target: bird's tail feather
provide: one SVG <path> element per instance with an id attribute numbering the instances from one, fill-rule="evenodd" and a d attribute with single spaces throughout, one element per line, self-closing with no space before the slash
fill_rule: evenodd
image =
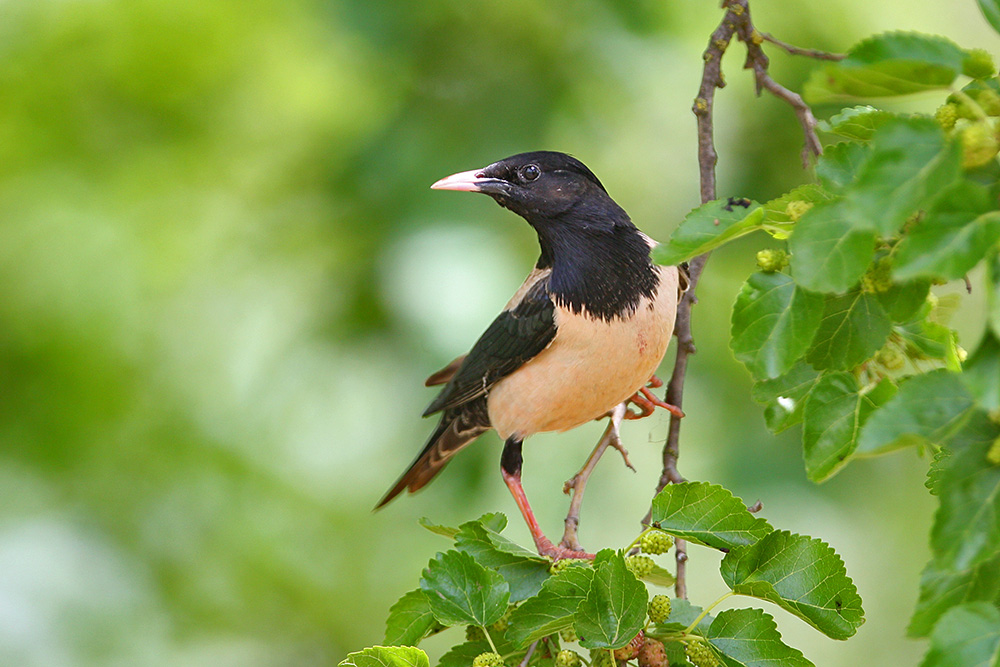
<path id="1" fill-rule="evenodd" d="M 376 506 L 376 510 L 387 504 L 405 489 L 412 493 L 418 490 L 430 482 L 456 453 L 469 444 L 477 437 L 490 428 L 488 422 L 484 425 L 481 419 L 470 418 L 470 414 L 455 414 L 446 412 L 434 433 L 432 434 L 424 448 L 407 470 L 379 502 Z"/>

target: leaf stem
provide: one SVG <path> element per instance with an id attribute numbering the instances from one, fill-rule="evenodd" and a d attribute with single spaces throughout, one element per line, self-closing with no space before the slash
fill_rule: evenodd
<path id="1" fill-rule="evenodd" d="M 494 653 L 499 653 L 490 635 L 488 628 L 485 626 L 479 626 L 481 627 L 488 642 L 491 648 Z"/>
<path id="2" fill-rule="evenodd" d="M 966 104 L 977 117 L 980 121 L 989 119 L 989 116 L 978 103 L 978 102 L 962 90 L 956 90 L 952 89 L 952 94 Z"/>
<path id="3" fill-rule="evenodd" d="M 684 634 L 690 634 L 697 626 L 708 614 L 713 609 L 722 602 L 735 594 L 733 591 L 729 591 L 723 595 L 703 610 L 688 627 L 684 630 Z"/>

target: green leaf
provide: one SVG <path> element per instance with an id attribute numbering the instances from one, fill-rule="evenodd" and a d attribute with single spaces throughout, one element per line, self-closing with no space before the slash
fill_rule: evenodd
<path id="1" fill-rule="evenodd" d="M 687 600 L 680 598 L 671 598 L 671 613 L 665 621 L 655 625 L 660 630 L 683 630 L 690 626 L 702 613 L 703 608 L 692 604 Z M 699 622 L 695 628 L 700 634 L 707 636 L 710 627 L 715 618 L 710 614 L 706 614 Z"/>
<path id="2" fill-rule="evenodd" d="M 1000 611 L 993 605 L 983 602 L 973 602 L 953 608 L 941 617 L 931 636 L 930 647 L 920 667 L 956 667 L 989 666 L 996 665 L 1000 656 Z"/>
<path id="3" fill-rule="evenodd" d="M 605 648 L 616 649 L 628 644 L 645 624 L 648 595 L 645 585 L 636 578 L 627 567 L 623 556 L 618 552 L 613 558 L 596 567 L 587 596 L 577 608 L 575 627 L 582 647 L 593 649 Z"/>
<path id="4" fill-rule="evenodd" d="M 959 181 L 943 191 L 926 212 L 925 216 L 900 242 L 893 266 L 893 276 L 899 280 L 920 276 L 959 279 L 974 267 L 1000 239 L 1000 214 L 988 189 L 969 181 Z"/>
<path id="5" fill-rule="evenodd" d="M 976 401 L 980 407 L 988 411 L 1000 411 L 1000 340 L 988 329 L 977 349 L 968 360 L 964 367 L 961 378 L 967 390 Z"/>
<path id="6" fill-rule="evenodd" d="M 858 442 L 857 454 L 871 454 L 882 453 L 928 441 L 939 446 L 964 423 L 973 404 L 973 400 L 964 387 L 958 374 L 940 369 L 922 375 L 910 377 L 901 383 L 897 394 L 872 416 L 863 427 Z"/>
<path id="7" fill-rule="evenodd" d="M 658 246 L 653 251 L 653 261 L 663 265 L 673 265 L 709 251 L 729 241 L 761 228 L 764 212 L 760 205 L 749 200 L 729 198 L 728 200 L 716 200 L 705 204 L 693 210 L 673 233 L 667 244 Z"/>
<path id="8" fill-rule="evenodd" d="M 993 334 L 1000 338 L 1000 249 L 995 249 L 985 261 L 986 269 L 987 319 Z"/>
<path id="9" fill-rule="evenodd" d="M 928 319 L 919 318 L 893 328 L 910 345 L 914 348 L 916 353 L 921 354 L 929 358 L 948 360 L 956 355 L 956 342 L 954 332 L 947 327 Z M 956 372 L 960 369 L 951 365 L 949 369 Z"/>
<path id="10" fill-rule="evenodd" d="M 845 639 L 853 635 L 864 621 L 861 599 L 840 557 L 830 546 L 818 539 L 792 534 L 786 531 L 774 531 L 754 544 L 735 548 L 726 555 L 721 564 L 722 577 L 734 592 L 771 601 L 801 618 L 814 627 L 834 639 Z"/>
<path id="11" fill-rule="evenodd" d="M 404 645 L 415 646 L 425 637 L 431 629 L 437 625 L 437 621 L 431 611 L 428 599 L 422 591 L 418 589 L 409 592 L 402 596 L 390 609 L 386 624 L 384 644 L 389 645 Z"/>
<path id="12" fill-rule="evenodd" d="M 765 405 L 764 413 L 766 424 L 771 431 L 778 433 L 801 421 L 806 398 L 820 378 L 820 373 L 803 361 L 799 361 L 788 373 L 772 380 L 759 381 L 753 386 L 751 394 L 752 399 Z"/>
<path id="13" fill-rule="evenodd" d="M 467 641 L 453 647 L 443 655 L 437 663 L 437 667 L 470 667 L 477 656 L 494 650 L 486 640 Z M 518 651 L 509 642 L 505 642 L 501 634 L 491 629 L 489 631 L 498 651 L 508 665 L 517 664 L 523 656 L 524 651 Z"/>
<path id="14" fill-rule="evenodd" d="M 821 131 L 842 136 L 849 139 L 867 141 L 871 139 L 877 129 L 889 121 L 896 118 L 896 114 L 869 106 L 856 106 L 851 108 L 844 109 L 839 113 L 831 117 L 829 121 L 820 121 L 818 125 Z"/>
<path id="15" fill-rule="evenodd" d="M 425 517 L 421 517 L 418 521 L 419 525 L 420 525 L 433 533 L 452 539 L 456 536 L 459 530 L 458 528 L 451 527 L 435 524 Z"/>
<path id="16" fill-rule="evenodd" d="M 847 462 L 857 445 L 858 433 L 870 414 L 890 397 L 896 388 L 887 379 L 872 391 L 862 396 L 854 375 L 845 372 L 825 373 L 807 398 L 804 410 L 803 443 L 807 476 L 814 482 L 824 481 L 840 470 Z"/>
<path id="17" fill-rule="evenodd" d="M 780 197 L 769 201 L 762 206 L 765 212 L 763 228 L 774 237 L 780 239 L 787 239 L 796 222 L 788 213 L 788 205 L 792 202 L 802 202 L 814 204 L 823 201 L 828 201 L 834 197 L 820 185 L 813 183 L 807 183 L 797 187 Z"/>
<path id="18" fill-rule="evenodd" d="M 980 410 L 973 410 L 969 419 L 949 440 L 934 461 L 928 476 L 928 485 L 941 502 L 931 532 L 933 556 L 921 577 L 920 597 L 908 630 L 910 636 L 926 636 L 940 617 L 952 606 L 971 601 L 995 601 L 1000 599 L 1000 552 L 997 548 L 997 533 L 1000 529 L 995 523 L 998 500 L 990 495 L 996 487 L 1000 469 L 987 461 L 987 453 L 1000 433 L 1000 425 L 991 421 L 986 413 Z M 950 542 L 957 537 L 961 539 L 961 543 Z M 968 538 L 963 534 L 967 530 L 971 531 Z"/>
<path id="19" fill-rule="evenodd" d="M 651 522 L 672 535 L 692 542 L 719 549 L 724 549 L 755 543 L 773 530 L 767 521 L 748 512 L 745 504 L 723 487 L 703 482 L 686 482 L 668 485 L 652 500 Z"/>
<path id="20" fill-rule="evenodd" d="M 990 25 L 1000 34 L 1000 0 L 977 0 L 980 8 L 984 16 Z"/>
<path id="21" fill-rule="evenodd" d="M 388 647 L 376 646 L 349 654 L 343 661 L 339 663 L 339 667 L 429 667 L 429 660 L 425 652 L 414 647 L 404 646 L 396 646 Z"/>
<path id="22" fill-rule="evenodd" d="M 482 524 L 482 519 L 462 524 L 456 537 L 455 548 L 470 554 L 477 563 L 499 573 L 509 585 L 511 602 L 519 602 L 537 593 L 549 575 L 550 561 L 512 542 L 494 530 Z M 490 514 L 483 519 L 489 519 L 493 525 L 503 526 Z"/>
<path id="23" fill-rule="evenodd" d="M 883 346 L 891 330 L 891 321 L 876 296 L 856 289 L 843 295 L 831 295 L 827 297 L 822 319 L 811 349 L 805 358 L 817 369 L 849 370 L 868 359 Z"/>
<path id="24" fill-rule="evenodd" d="M 649 573 L 642 577 L 642 581 L 658 586 L 664 587 L 668 587 L 672 586 L 676 583 L 676 579 L 670 571 L 654 563 L 652 570 Z"/>
<path id="25" fill-rule="evenodd" d="M 736 358 L 746 364 L 752 375 L 760 379 L 775 378 L 787 372 L 809 347 L 820 321 L 823 310 L 823 297 L 799 288 L 790 277 L 782 273 L 766 273 L 758 272 L 750 276 L 738 296 L 732 313 L 732 337 L 730 346 Z"/>
<path id="26" fill-rule="evenodd" d="M 812 667 L 812 663 L 804 657 L 801 652 L 783 643 L 773 618 L 760 609 L 733 609 L 720 612 L 711 625 L 708 635 L 709 641 L 727 657 L 727 664 L 734 664 L 743 667 L 771 667 L 776 664 L 786 667 Z"/>
<path id="27" fill-rule="evenodd" d="M 927 90 L 948 88 L 961 72 L 966 52 L 952 42 L 942 37 L 913 33 L 893 32 L 867 38 L 851 49 L 846 59 L 815 70 L 804 86 L 804 95 L 813 105 L 853 97 L 870 98 L 908 94 Z"/>
<path id="28" fill-rule="evenodd" d="M 594 576 L 594 570 L 588 566 L 581 565 L 569 567 L 546 581 L 537 595 L 526 600 L 512 611 L 508 633 L 508 638 L 518 646 L 523 646 L 544 636 L 573 626 L 575 613 L 580 604 L 587 596 Z"/>
<path id="29" fill-rule="evenodd" d="M 821 183 L 832 192 L 841 193 L 853 182 L 857 173 L 870 157 L 872 151 L 870 145 L 854 142 L 841 142 L 825 148 L 816 165 L 816 174 Z"/>
<path id="30" fill-rule="evenodd" d="M 875 234 L 870 230 L 857 228 L 850 216 L 850 212 L 843 199 L 817 204 L 802 216 L 789 239 L 792 273 L 797 283 L 807 289 L 819 292 L 839 292 L 847 289 L 858 282 L 871 261 L 875 245 Z"/>
<path id="31" fill-rule="evenodd" d="M 420 586 L 428 600 L 432 612 L 437 620 L 446 625 L 488 625 L 496 621 L 506 612 L 510 595 L 508 585 L 500 574 L 477 563 L 468 553 L 453 550 L 437 554 L 423 571 Z"/>
<path id="32" fill-rule="evenodd" d="M 936 563 L 958 570 L 966 570 L 994 557 L 1000 550 L 1000 466 L 989 463 L 987 454 L 993 442 L 1000 434 L 1000 425 L 992 423 L 984 413 L 978 411 L 959 435 L 948 446 L 951 454 L 937 463 L 936 486 L 940 503 L 931 532 L 931 545 Z"/>
<path id="33" fill-rule="evenodd" d="M 1000 552 L 992 558 L 967 569 L 957 569 L 931 561 L 922 573 L 920 585 L 920 594 L 916 609 L 907 628 L 907 634 L 912 637 L 925 637 L 930 633 L 940 617 L 955 605 L 971 601 L 981 601 L 992 602 L 1000 596 Z"/>
<path id="34" fill-rule="evenodd" d="M 893 284 L 888 291 L 878 294 L 879 301 L 893 322 L 906 322 L 915 316 L 922 306 L 926 303 L 931 284 L 929 280 L 914 280 Z"/>
<path id="35" fill-rule="evenodd" d="M 884 238 L 893 235 L 912 214 L 923 208 L 943 189 L 960 177 L 961 148 L 958 142 L 948 142 L 941 128 L 932 118 L 913 117 L 889 121 L 874 134 L 870 158 L 857 170 L 855 180 L 845 192 L 846 204 L 853 227 L 873 230 Z"/>

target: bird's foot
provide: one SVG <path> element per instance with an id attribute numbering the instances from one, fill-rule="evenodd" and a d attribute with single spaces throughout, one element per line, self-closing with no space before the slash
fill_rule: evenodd
<path id="1" fill-rule="evenodd" d="M 681 409 L 658 398 L 649 389 L 663 386 L 662 380 L 655 375 L 650 378 L 647 386 L 643 387 L 632 396 L 627 401 L 637 406 L 641 412 L 635 412 L 631 410 L 627 410 L 625 414 L 625 419 L 641 419 L 650 416 L 658 406 L 667 410 L 676 417 L 681 418 L 685 416 Z"/>
<path id="2" fill-rule="evenodd" d="M 549 557 L 556 561 L 568 559 L 580 559 L 593 560 L 595 555 L 582 550 L 571 549 L 562 545 L 555 545 L 547 538 L 543 536 L 535 540 L 537 550 L 540 555 Z"/>

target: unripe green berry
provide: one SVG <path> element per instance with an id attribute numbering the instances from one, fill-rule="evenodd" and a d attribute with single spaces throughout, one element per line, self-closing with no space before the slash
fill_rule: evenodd
<path id="1" fill-rule="evenodd" d="M 581 663 L 581 658 L 575 651 L 563 649 L 565 650 L 560 650 L 555 659 L 555 667 L 578 667 Z"/>
<path id="2" fill-rule="evenodd" d="M 472 667 L 504 667 L 505 664 L 502 656 L 496 653 L 489 652 L 478 655 L 472 663 Z"/>
<path id="3" fill-rule="evenodd" d="M 801 217 L 803 215 L 813 207 L 814 203 L 801 200 L 794 200 L 789 202 L 786 206 L 785 212 L 789 217 L 792 222 L 797 222 Z"/>
<path id="4" fill-rule="evenodd" d="M 966 349 L 959 345 L 956 345 L 956 355 L 960 363 L 964 363 L 968 357 L 968 353 Z"/>
<path id="5" fill-rule="evenodd" d="M 972 78 L 981 79 L 988 78 L 994 74 L 996 70 L 991 54 L 987 50 L 977 48 L 968 51 L 962 65 L 962 70 L 963 74 Z"/>
<path id="6" fill-rule="evenodd" d="M 756 255 L 757 264 L 761 271 L 768 273 L 773 273 L 781 270 L 788 265 L 788 255 L 783 249 L 766 249 L 759 251 Z"/>
<path id="7" fill-rule="evenodd" d="M 962 168 L 970 169 L 984 165 L 994 158 L 1000 149 L 997 139 L 996 132 L 990 123 L 983 121 L 969 124 L 961 131 L 962 150 Z"/>
<path id="8" fill-rule="evenodd" d="M 626 565 L 633 573 L 637 578 L 641 579 L 650 574 L 653 570 L 655 566 L 655 562 L 650 557 L 642 555 L 633 555 L 626 558 Z"/>
<path id="9" fill-rule="evenodd" d="M 988 462 L 993 465 L 1000 465 L 1000 436 L 991 444 L 986 456 Z"/>
<path id="10" fill-rule="evenodd" d="M 644 534 L 640 542 L 640 548 L 645 553 L 655 555 L 667 552 L 673 545 L 673 540 L 671 536 L 659 530 L 653 530 Z"/>
<path id="11" fill-rule="evenodd" d="M 606 649 L 593 649 L 590 653 L 590 659 L 591 667 L 615 667 L 615 663 L 610 652 Z"/>
<path id="12" fill-rule="evenodd" d="M 951 103 L 947 103 L 937 108 L 935 112 L 935 119 L 940 126 L 945 130 L 949 130 L 953 129 L 958 118 L 958 109 L 957 105 Z"/>
<path id="13" fill-rule="evenodd" d="M 902 369 L 905 364 L 905 358 L 896 347 L 884 347 L 875 356 L 875 361 L 890 371 L 894 371 Z"/>
<path id="14" fill-rule="evenodd" d="M 645 643 L 639 652 L 638 661 L 640 667 L 669 667 L 669 663 L 666 654 L 665 646 L 659 641 L 647 638 Z"/>
<path id="15" fill-rule="evenodd" d="M 669 618 L 671 611 L 671 602 L 669 596 L 657 594 L 653 596 L 648 605 L 648 615 L 651 622 L 656 623 L 660 623 L 664 622 Z"/>
<path id="16" fill-rule="evenodd" d="M 692 641 L 687 644 L 685 651 L 688 660 L 696 667 L 716 667 L 720 664 L 718 658 L 713 650 L 706 644 L 701 641 Z"/>
<path id="17" fill-rule="evenodd" d="M 574 629 L 572 628 L 567 628 L 560 631 L 560 638 L 565 642 L 574 642 L 579 639 Z"/>
<path id="18" fill-rule="evenodd" d="M 584 559 L 562 559 L 555 562 L 550 566 L 549 571 L 550 574 L 555 575 L 572 566 L 590 565 L 591 561 Z"/>
<path id="19" fill-rule="evenodd" d="M 466 626 L 465 633 L 466 640 L 470 642 L 485 640 L 486 639 L 484 631 L 480 626 L 470 625 Z"/>

